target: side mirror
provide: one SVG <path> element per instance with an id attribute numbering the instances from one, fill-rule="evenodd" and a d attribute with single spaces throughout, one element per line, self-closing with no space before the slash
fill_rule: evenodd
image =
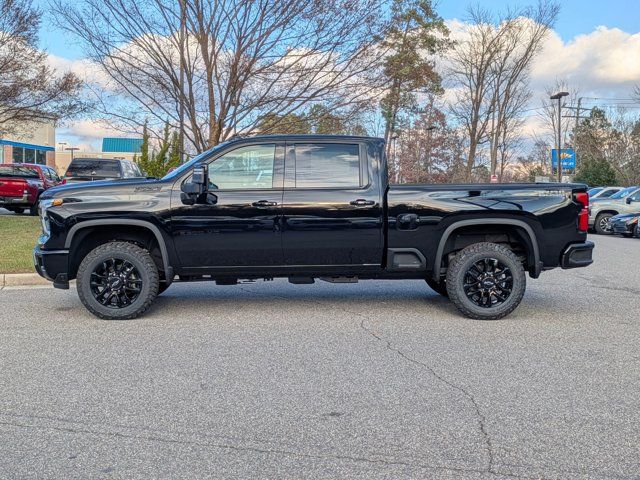
<path id="1" fill-rule="evenodd" d="M 633 200 L 630 195 L 629 197 L 627 197 L 625 201 L 626 201 L 626 205 L 627 203 L 628 205 L 632 203 L 633 201 Z"/>
<path id="2" fill-rule="evenodd" d="M 209 182 L 208 177 L 208 164 L 199 164 L 194 167 L 191 179 L 183 183 L 181 187 L 181 200 L 184 205 L 193 205 L 197 203 L 212 204 L 217 201 L 217 197 L 207 192 Z"/>

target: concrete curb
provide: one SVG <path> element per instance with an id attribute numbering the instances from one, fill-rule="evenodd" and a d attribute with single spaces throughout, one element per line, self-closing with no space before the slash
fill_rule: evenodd
<path id="1" fill-rule="evenodd" d="M 6 287 L 21 286 L 48 285 L 51 285 L 51 282 L 43 278 L 36 273 L 20 273 L 16 274 L 0 274 L 0 288 Z"/>

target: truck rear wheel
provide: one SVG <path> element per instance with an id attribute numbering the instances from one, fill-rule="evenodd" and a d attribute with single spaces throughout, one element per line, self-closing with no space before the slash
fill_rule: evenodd
<path id="1" fill-rule="evenodd" d="M 447 271 L 446 283 L 449 297 L 459 311 L 470 318 L 482 320 L 493 320 L 503 318 L 514 310 L 520 303 L 523 297 L 526 286 L 526 278 L 523 266 L 517 256 L 505 246 L 493 243 L 478 243 L 469 246 L 460 251 L 452 260 Z"/>
<path id="2" fill-rule="evenodd" d="M 82 261 L 78 270 L 77 279 L 77 290 L 81 301 L 88 310 L 99 318 L 112 320 L 131 319 L 138 317 L 147 310 L 157 295 L 159 287 L 159 276 L 157 267 L 148 251 L 132 243 L 115 241 L 101 245 L 92 250 Z"/>

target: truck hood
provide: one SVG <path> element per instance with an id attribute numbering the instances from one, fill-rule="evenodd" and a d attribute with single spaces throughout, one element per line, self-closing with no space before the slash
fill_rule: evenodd
<path id="1" fill-rule="evenodd" d="M 79 195 L 86 196 L 91 196 L 92 192 L 100 196 L 104 190 L 121 190 L 124 192 L 130 192 L 139 189 L 146 189 L 143 187 L 152 187 L 156 185 L 160 186 L 166 183 L 158 179 L 144 178 L 134 178 L 132 179 L 124 179 L 73 183 L 57 186 L 49 189 L 42 193 L 41 199 L 61 198 Z"/>

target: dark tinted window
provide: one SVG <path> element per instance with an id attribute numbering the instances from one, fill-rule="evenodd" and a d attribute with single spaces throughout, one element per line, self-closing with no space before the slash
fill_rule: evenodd
<path id="1" fill-rule="evenodd" d="M 309 144 L 295 143 L 296 171 L 296 187 L 300 188 L 319 187 L 353 187 L 361 185 L 360 176 L 359 145 L 355 144 L 333 144 L 325 143 Z"/>
<path id="2" fill-rule="evenodd" d="M 620 190 L 616 189 L 610 189 L 605 191 L 600 195 L 599 199 L 600 198 L 606 198 L 610 197 L 615 194 Z"/>
<path id="3" fill-rule="evenodd" d="M 18 166 L 0 166 L 0 177 L 7 177 L 30 178 L 39 178 L 38 172 L 34 169 L 26 167 Z"/>
<path id="4" fill-rule="evenodd" d="M 66 177 L 106 177 L 117 178 L 121 177 L 120 164 L 117 160 L 85 159 L 74 159 L 66 172 Z"/>

